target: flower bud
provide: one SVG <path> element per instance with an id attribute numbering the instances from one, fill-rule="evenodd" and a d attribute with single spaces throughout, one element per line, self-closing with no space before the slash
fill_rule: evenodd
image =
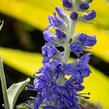
<path id="1" fill-rule="evenodd" d="M 83 19 L 88 21 L 94 19 L 96 17 L 96 13 L 93 9 L 92 12 L 84 14 L 83 17 Z"/>
<path id="2" fill-rule="evenodd" d="M 70 19 L 76 20 L 78 17 L 78 13 L 74 12 L 72 12 L 70 17 L 72 18 Z"/>
<path id="3" fill-rule="evenodd" d="M 48 30 L 43 32 L 44 38 L 45 40 L 49 42 L 55 39 L 56 35 L 55 36 L 52 32 L 51 34 Z"/>
<path id="4" fill-rule="evenodd" d="M 61 29 L 57 28 L 54 30 L 56 31 L 56 35 L 60 38 L 66 38 L 66 35 Z"/>
<path id="5" fill-rule="evenodd" d="M 67 8 L 72 8 L 72 4 L 73 6 L 72 1 L 73 0 L 63 0 L 63 6 Z"/>
<path id="6" fill-rule="evenodd" d="M 67 14 L 63 9 L 58 6 L 55 7 L 55 8 L 58 14 L 61 19 L 65 19 L 65 15 Z"/>
<path id="7" fill-rule="evenodd" d="M 89 9 L 89 5 L 86 3 L 81 3 L 79 7 L 80 9 L 85 10 Z"/>
<path id="8" fill-rule="evenodd" d="M 94 35 L 95 36 L 91 36 L 84 34 L 79 37 L 79 41 L 81 41 L 84 46 L 92 46 L 96 44 L 97 40 L 96 41 L 96 36 Z"/>

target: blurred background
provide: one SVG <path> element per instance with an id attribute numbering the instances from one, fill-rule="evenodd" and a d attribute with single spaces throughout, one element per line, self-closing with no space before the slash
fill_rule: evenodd
<path id="1" fill-rule="evenodd" d="M 53 8 L 58 5 L 62 7 L 62 3 L 61 0 L 8 0 L 0 0 L 0 19 L 5 21 L 2 29 L 0 32 L 0 55 L 4 60 L 4 68 L 7 81 L 7 87 L 8 87 L 13 83 L 25 80 L 28 76 L 33 80 L 32 74 L 39 69 L 42 65 L 41 63 L 42 59 L 41 52 L 41 48 L 45 43 L 42 32 L 44 29 L 48 24 L 48 15 L 52 15 L 52 13 L 55 9 Z M 75 33 L 79 32 L 83 32 L 90 35 L 96 34 L 97 38 L 97 44 L 91 49 L 86 50 L 85 52 L 91 52 L 92 54 L 91 58 L 90 63 L 89 62 L 92 72 L 92 73 L 89 77 L 85 79 L 84 84 L 86 88 L 83 92 L 89 92 L 91 93 L 89 102 L 90 101 L 92 103 L 99 104 L 105 109 L 109 109 L 109 99 L 108 101 L 109 93 L 109 15 L 108 11 L 109 9 L 109 5 L 108 0 L 94 0 L 90 5 L 90 9 L 94 9 L 97 13 L 97 16 L 93 23 L 91 24 L 78 23 L 76 28 L 76 32 Z M 17 105 L 18 104 L 24 102 L 27 100 L 29 96 L 33 96 L 36 94 L 35 93 L 28 91 L 23 90 L 23 92 L 18 99 Z M 0 87 L 0 105 L 3 103 L 2 92 Z M 74 54 L 71 54 L 71 57 L 75 58 Z M 2 107 L 0 107 L 0 109 L 2 109 Z"/>

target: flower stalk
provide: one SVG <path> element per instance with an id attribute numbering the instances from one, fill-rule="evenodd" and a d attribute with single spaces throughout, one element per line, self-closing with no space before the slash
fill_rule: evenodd
<path id="1" fill-rule="evenodd" d="M 67 64 L 68 60 L 70 56 L 70 52 L 71 52 L 69 45 L 69 39 L 70 41 L 73 37 L 76 25 L 77 21 L 75 21 L 71 20 L 71 23 L 69 29 L 68 40 L 65 45 L 65 49 L 64 47 L 65 51 L 64 52 L 63 63 Z"/>

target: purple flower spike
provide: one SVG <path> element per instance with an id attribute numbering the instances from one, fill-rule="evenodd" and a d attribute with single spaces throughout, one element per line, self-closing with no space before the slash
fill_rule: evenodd
<path id="1" fill-rule="evenodd" d="M 56 35 L 60 38 L 66 38 L 66 35 L 61 29 L 57 28 L 54 30 L 56 31 Z"/>
<path id="2" fill-rule="evenodd" d="M 91 20 L 95 18 L 96 16 L 96 12 L 93 10 L 92 12 L 88 13 L 83 16 L 83 19 L 87 20 Z"/>
<path id="3" fill-rule="evenodd" d="M 78 17 L 78 13 L 74 12 L 72 12 L 70 17 L 72 18 L 70 19 L 76 20 Z"/>
<path id="4" fill-rule="evenodd" d="M 81 3 L 79 7 L 80 9 L 85 10 L 89 9 L 89 5 L 86 3 Z"/>
<path id="5" fill-rule="evenodd" d="M 61 19 L 64 19 L 66 14 L 67 14 L 63 9 L 58 6 L 55 7 L 55 8 L 58 14 Z"/>
<path id="6" fill-rule="evenodd" d="M 63 0 L 63 6 L 67 8 L 72 8 L 72 4 L 73 5 L 71 0 Z"/>
<path id="7" fill-rule="evenodd" d="M 75 42 L 73 43 L 71 43 L 70 46 L 71 50 L 75 53 L 77 57 L 80 57 L 80 51 L 81 53 L 83 48 L 80 46 L 81 45 Z"/>
<path id="8" fill-rule="evenodd" d="M 33 88 L 32 89 L 28 88 L 31 90 L 36 91 L 37 94 L 31 102 L 31 104 L 28 104 L 31 108 L 38 109 L 41 107 L 44 109 L 79 109 L 81 108 L 79 102 L 79 97 L 83 97 L 87 99 L 90 97 L 86 96 L 85 96 L 78 92 L 83 90 L 85 88 L 82 84 L 84 80 L 84 78 L 88 76 L 91 72 L 90 67 L 89 69 L 88 62 L 89 62 L 91 53 L 87 53 L 80 57 L 80 53 L 81 53 L 83 49 L 90 47 L 96 44 L 96 36 L 91 36 L 82 33 L 72 34 L 72 30 L 74 32 L 75 27 L 77 22 L 83 22 L 87 23 L 89 19 L 90 20 L 94 19 L 96 16 L 96 12 L 93 10 L 92 12 L 86 13 L 81 15 L 80 11 L 84 12 L 89 9 L 89 3 L 93 1 L 91 0 L 62 0 L 64 9 L 58 7 L 60 6 L 56 6 L 55 9 L 57 11 L 52 14 L 54 15 L 48 17 L 50 25 L 45 29 L 47 30 L 43 32 L 44 38 L 47 41 L 45 45 L 42 47 L 43 61 L 42 60 L 43 66 L 34 74 L 41 74 L 38 76 L 33 75 L 35 76 L 34 82 L 34 86 L 30 85 L 29 87 Z M 70 55 L 69 55 L 72 51 L 78 58 L 69 63 L 68 62 Z M 49 31 L 50 29 L 55 30 L 55 33 L 52 33 Z M 63 9 L 70 11 L 71 14 L 68 13 Z M 69 76 L 71 78 L 67 79 L 65 75 Z M 58 13 L 59 17 L 56 16 L 56 12 Z M 77 6 L 72 6 L 75 5 Z"/>

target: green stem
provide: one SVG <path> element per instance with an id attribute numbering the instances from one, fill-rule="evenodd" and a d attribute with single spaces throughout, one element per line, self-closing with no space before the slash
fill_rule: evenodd
<path id="1" fill-rule="evenodd" d="M 7 92 L 7 89 L 5 76 L 3 68 L 3 62 L 1 58 L 0 61 L 0 76 L 2 88 L 3 97 L 4 99 L 4 103 L 5 109 L 9 109 L 9 104 Z"/>
<path id="2" fill-rule="evenodd" d="M 69 38 L 72 38 L 74 34 L 75 29 L 77 21 L 78 20 L 71 20 L 71 23 L 69 29 Z"/>
<path id="3" fill-rule="evenodd" d="M 64 50 L 65 49 L 64 53 L 63 62 L 63 63 L 67 64 L 67 62 L 69 58 L 70 54 L 70 50 L 68 42 L 65 46 Z"/>
<path id="4" fill-rule="evenodd" d="M 69 41 L 72 39 L 73 41 L 73 37 L 76 25 L 77 21 L 78 20 L 74 20 L 70 19 L 69 29 L 68 34 L 67 38 L 68 36 L 67 41 L 64 48 L 64 56 L 62 62 L 66 64 L 67 64 L 68 60 L 70 56 L 71 51 L 69 45 L 70 45 Z M 58 77 L 57 83 L 60 85 L 64 85 L 63 81 L 64 83 L 64 78 L 65 74 L 64 73 L 60 75 L 62 76 L 59 78 Z M 75 3 L 76 7 L 74 7 L 75 12 L 77 7 L 78 7 L 78 2 L 79 4 L 80 0 L 75 0 Z"/>
<path id="5" fill-rule="evenodd" d="M 70 24 L 68 36 L 68 40 L 65 45 L 64 49 L 65 51 L 64 52 L 63 63 L 67 64 L 68 60 L 70 56 L 70 52 L 71 52 L 69 45 L 69 40 L 72 39 L 72 38 L 74 34 L 75 28 L 77 21 L 75 21 L 71 20 L 71 24 Z M 61 74 L 60 78 L 57 80 L 57 84 L 63 86 L 64 84 L 64 78 L 65 74 L 63 74 L 65 73 Z"/>
<path id="6" fill-rule="evenodd" d="M 75 29 L 75 28 L 77 21 L 75 21 L 71 20 L 71 23 L 69 28 L 68 41 L 67 41 L 64 49 L 66 50 L 64 52 L 63 63 L 67 64 L 68 60 L 70 56 L 70 52 L 71 52 L 69 45 L 69 40 L 73 37 Z"/>
<path id="7" fill-rule="evenodd" d="M 74 11 L 77 11 L 79 6 L 81 2 L 80 0 L 75 0 L 74 4 L 75 8 L 74 6 Z"/>
<path id="8" fill-rule="evenodd" d="M 65 51 L 64 52 L 63 63 L 67 64 L 68 60 L 70 56 L 70 52 L 71 52 L 69 45 L 69 40 L 72 39 L 73 41 L 73 38 L 72 38 L 74 34 L 75 29 L 77 21 L 78 20 L 72 20 L 72 18 L 69 26 L 68 40 L 66 43 L 66 44 L 64 48 Z M 73 10 L 76 11 L 77 11 L 78 5 L 80 4 L 80 0 L 75 0 L 74 5 L 75 6 Z"/>

